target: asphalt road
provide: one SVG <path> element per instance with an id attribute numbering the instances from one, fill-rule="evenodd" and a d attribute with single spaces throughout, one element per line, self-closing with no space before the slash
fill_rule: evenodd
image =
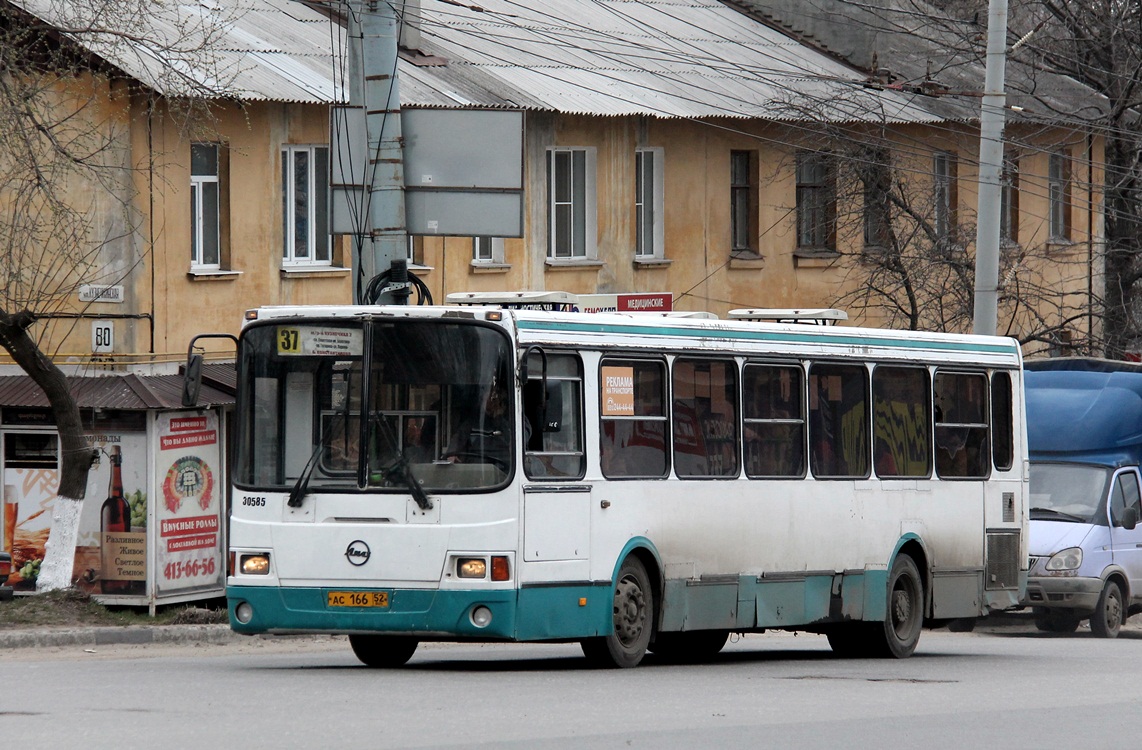
<path id="1" fill-rule="evenodd" d="M 712 664 L 683 666 L 660 664 L 651 655 L 638 669 L 618 671 L 588 669 L 576 645 L 424 645 L 404 669 L 385 671 L 360 667 L 343 638 L 237 639 L 219 643 L 186 642 L 0 650 L 0 748 L 328 748 L 738 748 L 913 747 L 932 748 L 1117 747 L 1131 744 L 1142 726 L 1137 666 L 1142 660 L 1142 630 L 1131 628 L 1114 641 L 1094 639 L 1085 629 L 1072 636 L 1045 635 L 1025 625 L 1009 625 L 965 634 L 926 630 L 915 656 L 904 661 L 834 659 L 823 637 L 777 633 L 736 638 Z"/>

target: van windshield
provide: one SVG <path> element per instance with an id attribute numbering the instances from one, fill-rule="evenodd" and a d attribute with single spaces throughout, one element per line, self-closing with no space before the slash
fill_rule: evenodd
<path id="1" fill-rule="evenodd" d="M 1032 463 L 1030 470 L 1030 518 L 1034 520 L 1056 520 L 1098 524 L 1107 524 L 1104 500 L 1113 471 L 1108 467 L 1080 464 L 1054 463 Z"/>

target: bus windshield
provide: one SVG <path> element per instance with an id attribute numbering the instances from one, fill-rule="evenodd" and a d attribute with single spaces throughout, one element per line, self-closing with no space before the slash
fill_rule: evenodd
<path id="1" fill-rule="evenodd" d="M 412 480 L 430 492 L 486 490 L 504 485 L 513 471 L 513 435 L 510 343 L 503 330 L 473 321 L 415 320 L 403 319 L 274 320 L 253 324 L 244 331 L 240 349 L 235 476 L 238 484 L 249 488 L 288 489 L 301 483 L 313 490 L 408 492 Z"/>

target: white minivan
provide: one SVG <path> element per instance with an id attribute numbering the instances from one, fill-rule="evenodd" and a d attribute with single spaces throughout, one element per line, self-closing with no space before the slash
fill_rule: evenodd
<path id="1" fill-rule="evenodd" d="M 1048 632 L 1072 632 L 1087 618 L 1094 636 L 1115 638 L 1129 615 L 1142 611 L 1142 527 L 1138 526 L 1142 505 L 1142 366 L 1100 359 L 1062 358 L 1025 361 L 1027 427 L 1030 452 L 1030 499 L 1029 578 L 1023 605 L 1032 607 L 1037 627 Z"/>

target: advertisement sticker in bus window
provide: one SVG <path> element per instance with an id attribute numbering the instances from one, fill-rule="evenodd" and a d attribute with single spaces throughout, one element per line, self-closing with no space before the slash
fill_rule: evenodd
<path id="1" fill-rule="evenodd" d="M 635 416 L 634 399 L 634 368 L 627 366 L 602 366 L 601 371 L 602 401 L 602 416 Z"/>
<path id="2" fill-rule="evenodd" d="M 277 353 L 284 356 L 319 356 L 360 355 L 362 351 L 362 331 L 357 328 L 339 328 L 323 326 L 304 326 L 279 326 L 276 331 Z"/>

